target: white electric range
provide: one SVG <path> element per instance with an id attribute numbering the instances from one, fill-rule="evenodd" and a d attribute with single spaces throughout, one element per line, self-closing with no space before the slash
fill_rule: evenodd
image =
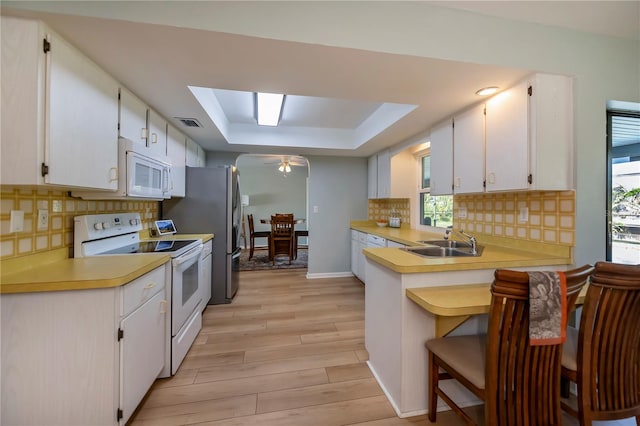
<path id="1" fill-rule="evenodd" d="M 167 338 L 167 353 L 165 365 L 160 377 L 168 377 L 175 373 L 202 327 L 202 313 L 199 307 L 201 303 L 206 283 L 201 279 L 202 273 L 203 247 L 202 241 L 198 239 L 180 240 L 141 240 L 139 232 L 143 229 L 139 213 L 117 213 L 113 214 L 84 215 L 74 217 L 74 257 L 152 254 L 163 254 L 171 256 L 171 279 L 167 286 L 168 303 L 171 308 L 170 323 L 170 334 Z"/>

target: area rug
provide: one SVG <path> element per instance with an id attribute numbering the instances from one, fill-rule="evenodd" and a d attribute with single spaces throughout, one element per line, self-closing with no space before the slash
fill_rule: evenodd
<path id="1" fill-rule="evenodd" d="M 294 269 L 307 268 L 308 250 L 299 248 L 297 255 L 297 259 L 293 259 L 290 265 L 288 256 L 280 255 L 275 258 L 275 266 L 268 258 L 268 250 L 255 250 L 254 255 L 251 260 L 248 259 L 249 255 L 249 250 L 247 249 L 242 251 L 240 258 L 240 271 L 268 270 L 271 269 Z"/>

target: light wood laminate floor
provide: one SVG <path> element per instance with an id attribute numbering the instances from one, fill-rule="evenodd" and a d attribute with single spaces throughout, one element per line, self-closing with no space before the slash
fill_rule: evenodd
<path id="1" fill-rule="evenodd" d="M 430 425 L 425 416 L 399 419 L 366 365 L 368 354 L 364 347 L 364 286 L 356 278 L 305 279 L 306 270 L 269 271 L 241 272 L 240 289 L 232 304 L 208 306 L 204 313 L 203 328 L 176 375 L 170 379 L 158 379 L 128 424 L 133 425 L 258 425 L 297 426 L 366 425 L 377 426 Z M 438 413 L 438 426 L 455 426 L 465 424 L 451 412 Z M 471 408 L 474 417 L 481 417 L 481 409 Z"/>

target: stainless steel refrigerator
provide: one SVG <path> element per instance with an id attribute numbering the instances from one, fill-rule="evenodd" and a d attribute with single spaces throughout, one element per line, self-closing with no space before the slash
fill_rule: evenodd
<path id="1" fill-rule="evenodd" d="M 162 202 L 161 218 L 174 220 L 178 233 L 214 233 L 213 239 L 211 297 L 209 304 L 219 304 L 230 303 L 238 290 L 239 282 L 239 263 L 241 250 L 239 246 L 241 219 L 241 205 L 238 173 L 233 165 L 213 168 L 186 168 L 186 196 L 182 198 L 173 198 Z"/>

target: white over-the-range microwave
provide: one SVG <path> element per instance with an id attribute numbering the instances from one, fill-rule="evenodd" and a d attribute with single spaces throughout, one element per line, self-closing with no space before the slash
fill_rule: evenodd
<path id="1" fill-rule="evenodd" d="M 124 138 L 119 138 L 118 145 L 118 168 L 117 173 L 118 187 L 116 191 L 72 191 L 72 195 L 85 199 L 114 199 L 141 198 L 149 200 L 159 200 L 170 198 L 170 165 L 162 161 L 147 156 L 137 151 L 134 142 Z"/>

